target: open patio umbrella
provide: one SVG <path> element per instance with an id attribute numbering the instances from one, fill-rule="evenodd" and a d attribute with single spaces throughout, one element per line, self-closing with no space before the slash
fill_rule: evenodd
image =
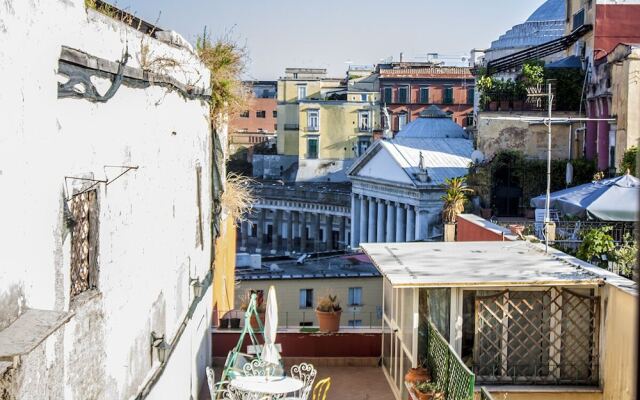
<path id="1" fill-rule="evenodd" d="M 271 285 L 268 292 L 265 318 L 264 333 L 264 338 L 265 342 L 262 354 L 263 360 L 275 364 L 279 364 L 280 359 L 280 355 L 276 347 L 275 342 L 277 333 L 278 321 L 278 308 L 275 288 Z"/>
<path id="2" fill-rule="evenodd" d="M 551 193 L 550 200 L 550 207 L 558 210 L 567 215 L 607 221 L 637 221 L 640 195 L 640 180 L 628 174 L 622 176 L 589 183 Z M 531 206 L 538 208 L 545 208 L 545 194 L 531 199 Z"/>

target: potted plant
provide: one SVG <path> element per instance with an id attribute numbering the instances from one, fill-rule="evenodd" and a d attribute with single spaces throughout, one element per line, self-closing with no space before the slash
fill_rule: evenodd
<path id="1" fill-rule="evenodd" d="M 327 294 L 329 295 L 321 297 L 315 310 L 319 325 L 319 330 L 322 332 L 335 332 L 339 331 L 341 312 L 341 307 L 336 295 Z"/>
<path id="2" fill-rule="evenodd" d="M 265 314 L 266 310 L 266 306 L 264 303 L 264 299 L 262 291 L 254 292 L 256 291 L 251 290 L 247 290 L 240 300 L 240 307 L 242 311 L 246 312 L 249 306 L 251 299 L 252 294 L 256 293 L 256 309 L 260 319 L 264 321 Z M 252 313 L 250 321 L 251 327 L 254 329 L 260 329 L 255 315 Z"/>
<path id="3" fill-rule="evenodd" d="M 465 204 L 467 200 L 466 194 L 472 192 L 470 188 L 466 186 L 466 178 L 464 177 L 445 179 L 446 187 L 446 193 L 441 198 L 444 202 L 442 213 L 442 215 L 444 226 L 444 241 L 455 241 L 455 225 L 458 215 L 464 211 Z"/>
<path id="4" fill-rule="evenodd" d="M 437 385 L 431 382 L 422 382 L 414 386 L 414 391 L 419 400 L 444 400 L 445 398 L 443 392 L 439 391 Z"/>
<path id="5" fill-rule="evenodd" d="M 412 385 L 416 385 L 422 382 L 431 382 L 431 376 L 430 372 L 427 368 L 419 367 L 416 368 L 410 368 L 405 376 L 405 382 Z"/>

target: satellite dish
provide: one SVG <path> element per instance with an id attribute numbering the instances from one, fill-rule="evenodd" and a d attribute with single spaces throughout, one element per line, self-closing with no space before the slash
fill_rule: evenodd
<path id="1" fill-rule="evenodd" d="M 479 164 L 477 163 L 482 163 L 485 159 L 485 158 L 484 154 L 480 151 L 478 150 L 474 150 L 471 155 L 471 159 L 472 159 L 474 163 Z"/>

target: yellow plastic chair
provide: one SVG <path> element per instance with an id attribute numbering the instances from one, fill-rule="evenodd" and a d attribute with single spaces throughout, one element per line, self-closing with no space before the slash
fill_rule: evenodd
<path id="1" fill-rule="evenodd" d="M 312 400 L 326 400 L 327 393 L 330 387 L 331 382 L 331 378 L 327 376 L 327 378 L 321 380 L 317 382 L 313 390 L 313 393 Z"/>

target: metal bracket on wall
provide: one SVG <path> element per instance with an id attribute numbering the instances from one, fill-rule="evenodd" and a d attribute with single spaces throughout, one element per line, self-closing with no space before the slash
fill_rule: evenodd
<path id="1" fill-rule="evenodd" d="M 83 177 L 65 176 L 65 192 L 69 193 L 68 185 L 67 184 L 68 180 L 77 180 L 93 182 L 86 188 L 64 199 L 67 201 L 71 200 L 74 197 L 80 195 L 89 191 L 96 187 L 98 184 L 103 183 L 107 186 L 111 183 L 118 179 L 128 172 L 132 170 L 137 170 L 140 166 L 127 166 L 109 165 L 105 165 L 103 168 L 105 172 L 105 179 L 96 179 Z M 106 175 L 106 168 L 119 168 L 125 170 L 120 173 L 113 179 L 109 179 Z"/>

